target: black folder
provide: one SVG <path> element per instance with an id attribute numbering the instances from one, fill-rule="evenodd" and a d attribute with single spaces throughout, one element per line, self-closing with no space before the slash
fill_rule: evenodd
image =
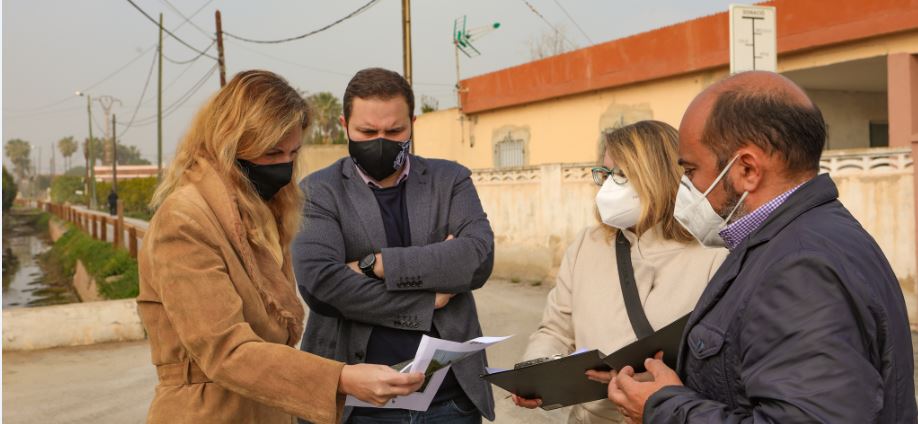
<path id="1" fill-rule="evenodd" d="M 597 350 L 592 350 L 518 369 L 503 371 L 482 376 L 485 380 L 521 397 L 542 399 L 542 409 L 551 410 L 566 406 L 606 398 L 607 385 L 590 380 L 584 374 L 587 370 L 596 369 L 610 370 L 603 362 L 604 354 Z"/>
<path id="2" fill-rule="evenodd" d="M 690 314 L 688 314 L 657 331 L 652 335 L 628 345 L 605 357 L 604 363 L 613 369 L 619 370 L 629 365 L 638 373 L 646 371 L 644 364 L 645 359 L 650 358 L 660 351 L 664 352 L 663 362 L 670 368 L 675 369 L 681 338 Z"/>
<path id="3" fill-rule="evenodd" d="M 664 351 L 664 362 L 670 367 L 674 369 L 682 333 L 690 315 L 686 315 L 657 331 L 652 335 L 628 345 L 607 356 L 597 350 L 588 351 L 518 369 L 504 371 L 483 375 L 483 379 L 523 398 L 542 398 L 542 409 L 550 410 L 581 403 L 607 398 L 607 385 L 590 380 L 583 374 L 590 369 L 607 370 L 612 369 L 619 370 L 630 364 L 637 372 L 645 371 L 644 360 L 653 356 L 658 351 Z"/>

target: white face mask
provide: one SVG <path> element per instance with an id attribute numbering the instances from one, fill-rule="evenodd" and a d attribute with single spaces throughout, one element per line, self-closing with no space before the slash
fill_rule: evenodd
<path id="1" fill-rule="evenodd" d="M 641 206 L 639 197 L 629 181 L 622 185 L 616 184 L 611 177 L 606 179 L 596 197 L 595 201 L 603 223 L 610 226 L 621 229 L 627 229 L 635 226 L 639 219 L 641 211 Z"/>
<path id="2" fill-rule="evenodd" d="M 704 193 L 699 192 L 687 177 L 683 175 L 678 191 L 674 212 L 674 218 L 703 245 L 707 247 L 724 247 L 725 244 L 719 233 L 727 224 L 733 215 L 748 195 L 748 191 L 743 194 L 728 216 L 724 219 L 715 211 L 706 197 L 725 175 L 738 157 L 732 159 Z"/>

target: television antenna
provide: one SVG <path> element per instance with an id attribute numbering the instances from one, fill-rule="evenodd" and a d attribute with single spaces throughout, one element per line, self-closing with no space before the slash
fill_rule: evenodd
<path id="1" fill-rule="evenodd" d="M 464 124 L 465 116 L 462 111 L 461 94 L 468 90 L 461 87 L 460 57 L 459 53 L 461 52 L 468 58 L 480 56 L 481 52 L 476 48 L 473 42 L 498 29 L 501 25 L 498 21 L 491 24 L 470 29 L 467 28 L 467 16 L 463 16 L 455 19 L 454 23 L 452 41 L 454 45 L 456 70 L 456 93 L 457 109 L 460 115 L 460 136 L 464 144 Z"/>

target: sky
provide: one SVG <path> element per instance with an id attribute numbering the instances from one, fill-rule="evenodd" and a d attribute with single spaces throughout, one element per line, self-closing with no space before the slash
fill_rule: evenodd
<path id="1" fill-rule="evenodd" d="M 111 108 L 120 124 L 134 123 L 128 128 L 118 125 L 119 143 L 137 145 L 145 158 L 156 164 L 156 71 L 154 63 L 159 26 L 149 21 L 126 0 L 4 0 L 2 6 L 2 139 L 20 138 L 32 142 L 34 162 L 41 148 L 40 172 L 49 172 L 52 146 L 62 137 L 87 138 L 89 123 L 85 97 L 74 95 L 79 89 L 95 97 L 107 95 L 121 100 Z M 730 0 L 464 0 L 413 0 L 411 4 L 414 88 L 416 97 L 427 96 L 436 99 L 440 108 L 455 107 L 456 60 L 451 40 L 454 20 L 465 15 L 469 29 L 500 23 L 500 28 L 474 41 L 482 55 L 459 59 L 462 79 L 530 62 L 530 42 L 559 27 L 570 45 L 582 48 L 727 10 Z M 227 79 L 239 71 L 256 68 L 267 69 L 282 75 L 295 87 L 308 93 L 329 91 L 340 98 L 351 76 L 360 69 L 377 66 L 402 72 L 401 0 L 379 0 L 363 12 L 311 37 L 280 44 L 255 44 L 224 37 Z M 212 44 L 215 11 L 220 9 L 224 32 L 251 39 L 280 39 L 300 35 L 330 24 L 367 4 L 369 0 L 258 0 L 132 0 L 155 19 L 162 12 L 165 27 L 193 47 L 202 51 Z M 217 62 L 203 55 L 189 64 L 175 64 L 195 58 L 199 54 L 165 34 L 163 70 L 163 107 L 167 114 L 163 123 L 163 161 L 168 162 L 195 111 L 219 88 L 219 74 L 210 72 Z M 104 115 L 98 102 L 93 103 L 93 136 L 103 135 Z M 57 172 L 61 172 L 63 161 L 57 152 Z M 82 162 L 82 152 L 72 160 L 76 166 Z M 216 57 L 216 46 L 206 52 Z"/>

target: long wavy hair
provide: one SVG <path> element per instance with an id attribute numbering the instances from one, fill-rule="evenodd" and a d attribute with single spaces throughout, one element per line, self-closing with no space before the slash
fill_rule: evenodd
<path id="1" fill-rule="evenodd" d="M 664 239 L 688 243 L 695 240 L 673 217 L 676 195 L 683 172 L 682 167 L 678 165 L 678 131 L 667 123 L 651 120 L 644 120 L 617 129 L 604 131 L 602 137 L 599 163 L 603 163 L 603 157 L 608 154 L 623 172 L 639 196 L 642 210 L 634 231 L 639 236 L 658 225 Z M 615 235 L 615 229 L 604 225 L 610 237 Z"/>
<path id="2" fill-rule="evenodd" d="M 292 181 L 267 202 L 262 200 L 252 184 L 237 165 L 237 159 L 251 160 L 262 156 L 296 128 L 305 130 L 309 123 L 308 107 L 303 97 L 280 76 L 266 70 L 251 70 L 237 73 L 230 82 L 209 99 L 196 115 L 178 147 L 174 158 L 152 198 L 150 206 L 156 208 L 181 185 L 184 174 L 200 160 L 208 161 L 235 191 L 236 204 L 251 241 L 268 247 L 268 238 L 261 223 L 273 218 L 277 224 L 279 242 L 285 254 L 299 227 L 303 197 L 296 183 L 301 178 L 305 168 L 300 162 L 304 155 L 297 155 Z"/>

